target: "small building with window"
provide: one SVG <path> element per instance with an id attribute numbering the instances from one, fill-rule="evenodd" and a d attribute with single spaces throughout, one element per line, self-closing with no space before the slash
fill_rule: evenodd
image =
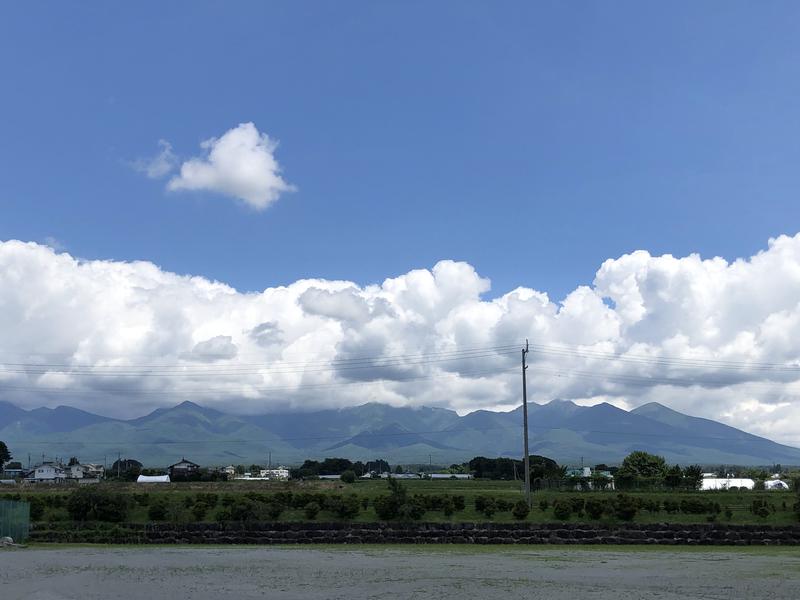
<path id="1" fill-rule="evenodd" d="M 199 472 L 200 466 L 182 457 L 182 460 L 168 467 L 168 473 L 171 480 L 186 478 Z"/>

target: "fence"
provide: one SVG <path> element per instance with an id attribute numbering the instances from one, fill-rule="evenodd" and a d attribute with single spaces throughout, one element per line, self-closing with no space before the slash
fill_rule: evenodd
<path id="1" fill-rule="evenodd" d="M 6 500 L 0 500 L 0 537 L 10 537 L 16 542 L 22 542 L 28 539 L 29 535 L 30 519 L 30 504 L 27 502 L 22 502 Z"/>

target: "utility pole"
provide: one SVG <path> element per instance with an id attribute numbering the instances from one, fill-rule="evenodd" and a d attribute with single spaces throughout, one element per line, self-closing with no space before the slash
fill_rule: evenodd
<path id="1" fill-rule="evenodd" d="M 530 463 L 529 454 L 528 431 L 527 389 L 526 378 L 527 365 L 526 362 L 526 355 L 530 351 L 527 338 L 525 348 L 521 350 L 522 373 L 523 409 L 524 445 L 524 468 L 525 500 L 530 508 L 532 501 L 531 496 L 530 475 Z"/>

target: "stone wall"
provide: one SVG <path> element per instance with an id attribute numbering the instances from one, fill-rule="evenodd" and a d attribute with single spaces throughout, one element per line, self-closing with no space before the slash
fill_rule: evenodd
<path id="1" fill-rule="evenodd" d="M 780 527 L 748 525 L 702 524 L 687 525 L 667 524 L 633 524 L 609 526 L 574 523 L 558 524 L 506 523 L 326 523 L 305 522 L 299 523 L 120 524 L 116 525 L 74 524 L 39 524 L 31 528 L 30 542 L 145 544 L 376 544 L 619 544 L 705 545 L 800 545 L 800 526 Z"/>

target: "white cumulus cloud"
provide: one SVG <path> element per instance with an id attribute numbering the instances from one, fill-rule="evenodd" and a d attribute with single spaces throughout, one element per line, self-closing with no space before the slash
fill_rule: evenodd
<path id="1" fill-rule="evenodd" d="M 277 143 L 265 133 L 261 133 L 251 121 L 231 129 L 218 138 L 212 138 L 202 142 L 201 147 L 205 152 L 203 156 L 192 158 L 183 162 L 178 173 L 169 180 L 167 187 L 170 191 L 187 190 L 211 191 L 240 200 L 257 210 L 263 210 L 278 200 L 282 194 L 295 190 L 294 186 L 286 182 L 281 175 L 281 169 L 275 157 Z"/>
<path id="2" fill-rule="evenodd" d="M 130 416 L 187 398 L 231 412 L 254 413 L 272 409 L 339 407 L 375 401 L 412 406 L 445 406 L 463 412 L 480 408 L 510 408 L 519 404 L 519 348 L 525 338 L 531 339 L 529 394 L 538 403 L 561 397 L 585 404 L 607 401 L 628 409 L 654 400 L 688 413 L 716 419 L 787 443 L 800 444 L 795 426 L 800 418 L 800 237 L 780 236 L 755 256 L 730 262 L 720 258 L 654 256 L 642 250 L 603 262 L 591 286 L 579 286 L 559 302 L 526 285 L 491 298 L 489 281 L 467 263 L 447 260 L 366 286 L 352 282 L 308 279 L 254 293 L 242 293 L 223 283 L 174 274 L 148 262 L 82 261 L 43 244 L 0 241 L 0 398 L 28 407 L 67 404 L 112 415 Z"/>

